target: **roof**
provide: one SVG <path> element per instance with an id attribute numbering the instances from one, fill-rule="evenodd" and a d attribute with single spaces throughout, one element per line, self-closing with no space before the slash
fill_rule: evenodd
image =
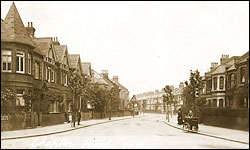
<path id="1" fill-rule="evenodd" d="M 100 74 L 95 71 L 96 70 L 91 69 L 93 76 L 92 78 L 94 78 L 94 81 L 92 82 L 100 84 L 104 84 L 108 85 L 108 83 L 104 80 Z"/>
<path id="2" fill-rule="evenodd" d="M 61 63 L 62 63 L 64 57 L 66 52 L 67 52 L 67 46 L 65 45 L 56 45 L 54 46 L 55 50 L 55 54 L 58 62 Z"/>
<path id="3" fill-rule="evenodd" d="M 71 68 L 77 68 L 77 63 L 78 63 L 80 58 L 80 54 L 69 54 L 69 61 Z"/>
<path id="4" fill-rule="evenodd" d="M 173 90 L 173 95 L 176 95 L 183 94 L 183 89 L 185 88 L 177 88 Z"/>
<path id="5" fill-rule="evenodd" d="M 235 65 L 233 65 L 226 71 L 231 71 L 236 69 Z"/>
<path id="6" fill-rule="evenodd" d="M 83 62 L 81 63 L 82 67 L 82 71 L 83 73 L 88 75 L 91 76 L 91 63 L 89 62 Z"/>
<path id="7" fill-rule="evenodd" d="M 247 61 L 248 58 L 249 60 L 249 51 L 247 52 L 239 58 L 239 62 L 236 64 L 239 64 Z"/>
<path id="8" fill-rule="evenodd" d="M 34 51 L 39 52 L 44 56 L 46 56 L 46 55 L 51 47 L 52 43 L 53 45 L 52 38 L 48 37 L 44 38 L 33 38 L 34 43 L 35 41 L 36 47 L 34 50 Z"/>
<path id="9" fill-rule="evenodd" d="M 127 88 L 126 88 L 118 82 L 119 83 L 115 83 L 115 81 L 113 79 L 112 82 L 113 82 L 121 88 L 121 89 L 129 91 L 128 90 Z"/>
<path id="10" fill-rule="evenodd" d="M 241 57 L 239 56 L 234 56 L 230 58 L 226 61 L 221 64 L 217 67 L 216 67 L 212 73 L 213 74 L 221 74 L 226 72 L 227 67 L 230 67 L 236 63 L 236 61 Z"/>
<path id="11" fill-rule="evenodd" d="M 35 47 L 35 45 L 28 33 L 24 25 L 16 7 L 14 3 L 15 2 L 13 2 L 4 21 L 1 20 L 1 41 L 11 42 L 15 42 L 29 45 L 33 47 Z"/>

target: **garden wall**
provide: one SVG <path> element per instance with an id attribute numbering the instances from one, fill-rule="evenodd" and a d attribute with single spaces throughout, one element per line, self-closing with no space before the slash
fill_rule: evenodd
<path id="1" fill-rule="evenodd" d="M 203 108 L 201 112 L 200 121 L 201 122 L 206 125 L 216 126 L 221 127 L 227 128 L 236 129 L 247 131 L 249 131 L 249 109 L 239 109 L 221 108 Z"/>

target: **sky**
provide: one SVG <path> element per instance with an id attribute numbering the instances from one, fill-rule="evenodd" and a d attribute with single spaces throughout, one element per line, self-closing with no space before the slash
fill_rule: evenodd
<path id="1" fill-rule="evenodd" d="M 70 54 L 80 54 L 82 62 L 91 62 L 92 68 L 96 71 L 100 73 L 104 70 L 108 70 L 110 79 L 116 74 L 119 78 L 119 82 L 128 89 L 130 93 L 130 98 L 134 94 L 162 89 L 166 85 L 172 85 L 177 88 L 180 82 L 184 82 L 189 79 L 190 71 L 198 69 L 202 75 L 209 70 L 212 61 L 220 63 L 221 54 L 227 54 L 230 56 L 240 56 L 249 51 L 249 1 L 238 2 L 224 1 L 219 2 L 183 1 L 75 1 L 47 1 L 43 2 L 31 1 L 14 1 L 23 22 L 26 27 L 28 22 L 32 22 L 36 30 L 35 37 L 57 37 L 61 45 L 67 45 Z M 11 1 L 1 1 L 1 18 L 4 20 L 12 3 Z"/>

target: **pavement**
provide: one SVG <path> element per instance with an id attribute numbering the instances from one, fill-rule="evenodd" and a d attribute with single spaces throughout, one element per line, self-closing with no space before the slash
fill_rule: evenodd
<path id="1" fill-rule="evenodd" d="M 5 140 L 1 140 L 1 148 L 6 149 L 31 149 L 80 149 L 126 149 L 130 148 L 151 149 L 200 149 L 249 149 L 249 144 L 244 144 L 216 138 L 193 133 L 185 133 L 181 130 L 174 127 L 170 126 L 165 123 L 165 114 L 150 114 L 148 113 L 143 115 L 134 117 L 134 118 L 130 116 L 126 117 L 114 118 L 110 121 L 107 119 L 83 121 L 82 126 L 78 126 L 75 128 L 70 128 L 69 124 L 65 124 L 67 129 L 61 133 L 34 137 Z M 49 127 L 51 131 L 55 130 L 60 131 L 56 125 Z M 47 128 L 46 126 L 39 129 L 44 130 L 43 128 Z M 75 129 L 68 132 L 69 129 Z M 101 125 L 94 125 L 99 123 Z"/>
<path id="2" fill-rule="evenodd" d="M 94 125 L 106 123 L 116 121 L 128 119 L 132 119 L 134 117 L 130 116 L 127 116 L 123 117 L 112 117 L 110 121 L 108 118 L 102 119 L 95 119 L 91 120 L 83 121 L 80 122 L 80 125 L 77 125 L 77 122 L 75 127 L 71 127 L 71 123 L 67 123 L 56 125 L 41 127 L 39 127 L 31 129 L 27 129 L 8 131 L 1 131 L 1 140 L 19 139 L 24 138 L 33 137 L 50 135 L 75 130 L 86 127 Z M 141 117 L 139 116 L 135 116 L 135 118 L 137 117 Z"/>
<path id="3" fill-rule="evenodd" d="M 249 144 L 249 132 L 247 131 L 238 130 L 234 129 L 225 128 L 213 126 L 203 125 L 205 124 L 199 124 L 198 134 L 209 136 L 222 139 L 234 141 L 241 143 Z M 183 125 L 178 125 L 177 122 L 177 115 L 172 115 L 172 118 L 170 115 L 169 123 L 166 119 L 165 122 L 165 123 L 175 128 L 181 129 L 182 130 Z"/>

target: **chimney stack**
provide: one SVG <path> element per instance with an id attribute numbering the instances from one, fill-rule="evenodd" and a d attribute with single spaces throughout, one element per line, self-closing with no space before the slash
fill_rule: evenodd
<path id="1" fill-rule="evenodd" d="M 217 67 L 218 65 L 218 63 L 216 62 L 212 62 L 211 64 L 210 71 Z"/>
<path id="2" fill-rule="evenodd" d="M 28 31 L 28 35 L 32 38 L 36 37 L 34 35 L 36 30 L 35 29 L 33 26 L 33 22 L 28 22 L 28 26 L 26 28 L 27 33 Z"/>
<path id="3" fill-rule="evenodd" d="M 179 88 L 184 88 L 184 84 L 185 83 L 181 82 L 180 81 Z"/>
<path id="4" fill-rule="evenodd" d="M 53 37 L 52 40 L 54 45 L 60 45 L 60 43 L 58 41 L 58 37 Z"/>
<path id="5" fill-rule="evenodd" d="M 113 76 L 113 80 L 117 85 L 118 83 L 118 76 Z"/>
<path id="6" fill-rule="evenodd" d="M 102 70 L 102 74 L 104 78 L 108 79 L 108 70 Z"/>
<path id="7" fill-rule="evenodd" d="M 223 54 L 220 60 L 221 64 L 222 64 L 228 60 L 229 59 L 229 55 L 227 55 Z"/>

